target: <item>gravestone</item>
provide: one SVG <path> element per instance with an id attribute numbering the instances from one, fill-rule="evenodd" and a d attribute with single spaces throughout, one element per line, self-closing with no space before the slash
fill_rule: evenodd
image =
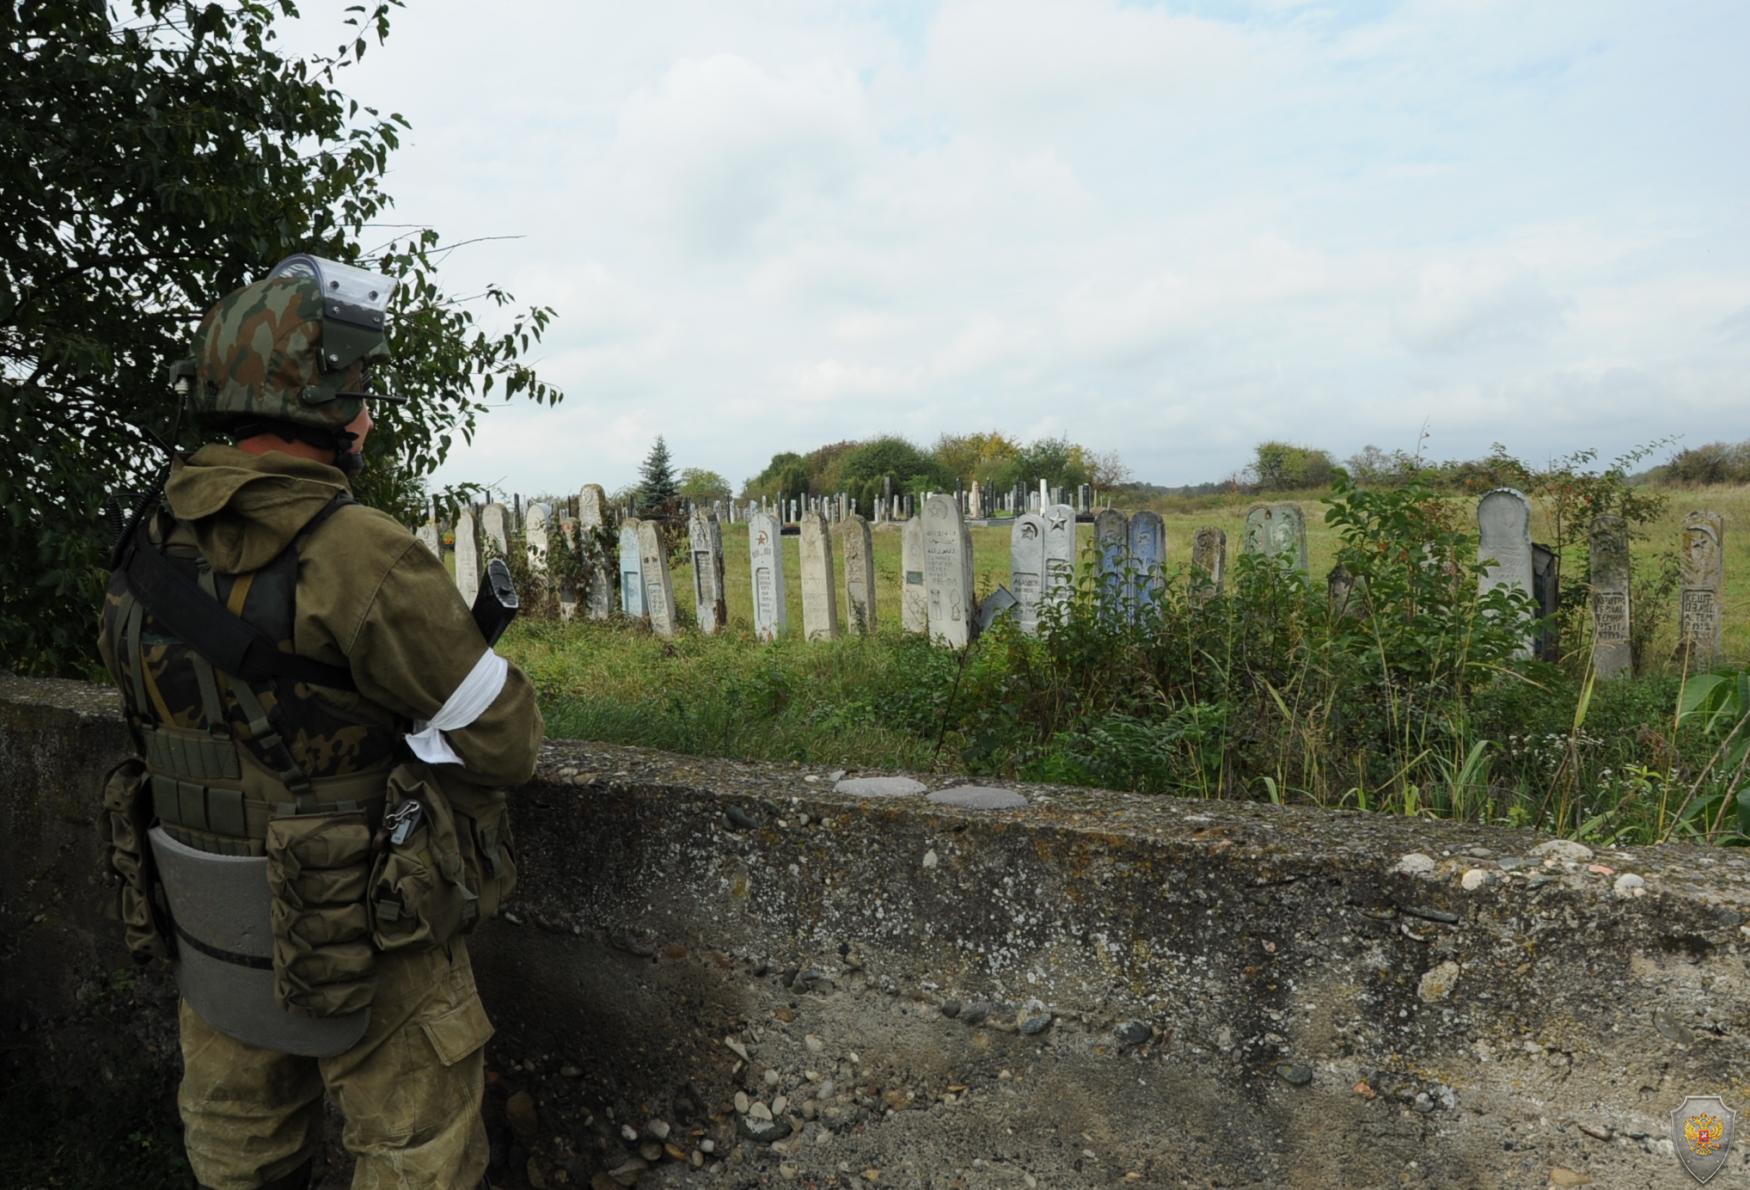
<path id="1" fill-rule="evenodd" d="M 455 574 L 458 590 L 465 604 L 471 607 L 478 593 L 481 567 L 474 515 L 470 509 L 464 508 L 458 513 L 455 524 Z"/>
<path id="2" fill-rule="evenodd" d="M 727 622 L 723 554 L 720 525 L 716 515 L 696 509 L 689 519 L 689 543 L 698 627 L 702 634 L 712 635 Z"/>
<path id="3" fill-rule="evenodd" d="M 1477 514 L 1479 531 L 1478 559 L 1488 567 L 1479 579 L 1479 592 L 1484 594 L 1499 587 L 1507 587 L 1535 598 L 1532 547 L 1529 533 L 1531 505 L 1523 494 L 1512 488 L 1499 488 L 1486 493 L 1479 502 Z M 1527 638 L 1516 655 L 1527 658 L 1532 655 L 1532 641 L 1528 630 Z"/>
<path id="4" fill-rule="evenodd" d="M 863 635 L 872 634 L 876 629 L 876 586 L 871 527 L 861 515 L 851 514 L 842 529 L 847 623 L 848 629 Z"/>
<path id="5" fill-rule="evenodd" d="M 581 527 L 588 528 L 596 528 L 606 524 L 608 503 L 603 487 L 598 484 L 586 484 L 580 489 L 578 499 L 578 520 Z"/>
<path id="6" fill-rule="evenodd" d="M 638 524 L 637 535 L 643 584 L 644 604 L 643 610 L 656 634 L 671 639 L 677 633 L 671 577 L 667 561 L 667 551 L 662 540 L 660 523 L 645 519 Z"/>
<path id="7" fill-rule="evenodd" d="M 984 517 L 983 496 L 980 483 L 975 479 L 971 485 L 968 495 L 968 503 L 971 515 L 975 519 Z"/>
<path id="8" fill-rule="evenodd" d="M 1305 518 L 1300 507 L 1293 503 L 1273 503 L 1253 506 L 1247 513 L 1245 524 L 1244 552 L 1286 560 L 1299 573 L 1306 574 L 1309 570 Z"/>
<path id="9" fill-rule="evenodd" d="M 786 629 L 787 615 L 781 529 L 779 522 L 770 512 L 758 510 L 749 517 L 749 554 L 754 630 L 759 639 L 774 640 Z"/>
<path id="10" fill-rule="evenodd" d="M 922 515 L 925 583 L 928 602 L 927 618 L 931 640 L 955 648 L 966 647 L 972 638 L 974 608 L 970 578 L 970 564 L 963 521 L 955 498 L 947 495 L 932 495 L 925 500 Z"/>
<path id="11" fill-rule="evenodd" d="M 1592 613 L 1594 622 L 1593 665 L 1598 678 L 1615 678 L 1632 672 L 1629 545 L 1626 522 L 1619 515 L 1601 514 L 1593 519 L 1589 529 L 1589 559 Z"/>
<path id="12" fill-rule="evenodd" d="M 1134 571 L 1131 608 L 1133 613 L 1154 606 L 1164 588 L 1164 575 L 1167 559 L 1164 519 L 1158 514 L 1148 510 L 1132 514 L 1129 524 L 1129 547 L 1130 564 Z"/>
<path id="13" fill-rule="evenodd" d="M 925 576 L 923 524 L 919 517 L 906 519 L 902 531 L 902 586 L 901 595 L 902 627 L 906 632 L 926 633 L 928 629 L 928 602 Z"/>
<path id="14" fill-rule="evenodd" d="M 1059 605 L 1065 603 L 1073 596 L 1075 580 L 1076 552 L 1076 521 L 1074 511 L 1066 505 L 1051 505 L 1040 515 L 1043 524 L 1044 588 L 1041 601 Z"/>
<path id="15" fill-rule="evenodd" d="M 568 567 L 560 573 L 557 595 L 559 613 L 562 620 L 568 621 L 575 617 L 579 604 L 579 589 L 574 573 Z M 574 557 L 578 551 L 578 525 L 575 519 L 567 517 L 560 520 L 558 524 L 560 539 L 565 542 Z"/>
<path id="16" fill-rule="evenodd" d="M 1559 660 L 1559 644 L 1556 633 L 1558 624 L 1560 559 L 1553 549 L 1535 541 L 1532 546 L 1533 596 L 1537 608 L 1533 634 L 1533 655 L 1542 660 L 1553 661 Z"/>
<path id="17" fill-rule="evenodd" d="M 1035 514 L 1026 514 L 1016 518 L 1011 529 L 1011 590 L 1017 602 L 1017 613 L 1021 630 L 1032 635 L 1037 629 L 1039 607 L 1043 597 L 1045 581 L 1044 520 Z"/>
<path id="18" fill-rule="evenodd" d="M 1002 615 L 1019 615 L 1019 603 L 1006 587 L 1000 585 L 978 602 L 977 627 L 980 634 L 990 629 Z"/>
<path id="19" fill-rule="evenodd" d="M 531 585 L 535 590 L 528 593 L 524 598 L 538 598 L 547 590 L 549 546 L 549 510 L 545 504 L 536 503 L 528 506 L 525 512 L 523 543 Z"/>
<path id="20" fill-rule="evenodd" d="M 578 536 L 575 542 L 587 572 L 582 598 L 586 615 L 591 619 L 600 620 L 608 618 L 612 614 L 617 568 L 606 555 L 603 536 L 608 523 L 609 505 L 602 487 L 596 484 L 586 484 L 580 491 L 578 499 Z"/>
<path id="21" fill-rule="evenodd" d="M 1332 568 L 1327 577 L 1328 611 L 1332 619 L 1359 618 L 1363 615 L 1366 591 L 1366 585 L 1344 566 L 1339 564 Z"/>
<path id="22" fill-rule="evenodd" d="M 1094 519 L 1094 536 L 1096 552 L 1098 583 L 1102 604 L 1110 610 L 1118 609 L 1122 603 L 1127 582 L 1129 529 L 1128 518 L 1118 510 L 1108 508 L 1099 512 Z"/>
<path id="23" fill-rule="evenodd" d="M 482 509 L 480 526 L 483 536 L 483 553 L 485 561 L 494 558 L 509 560 L 508 509 L 499 502 L 490 502 Z"/>
<path id="24" fill-rule="evenodd" d="M 428 520 L 419 527 L 416 533 L 416 537 L 433 555 L 441 561 L 442 557 L 442 547 L 441 538 L 438 526 L 435 521 Z"/>
<path id="25" fill-rule="evenodd" d="M 1203 527 L 1194 532 L 1191 561 L 1190 592 L 1193 598 L 1201 600 L 1222 592 L 1225 576 L 1226 552 L 1226 535 L 1223 529 L 1215 527 Z"/>
<path id="26" fill-rule="evenodd" d="M 840 633 L 837 617 L 835 574 L 832 555 L 832 536 L 825 517 L 819 510 L 803 513 L 800 536 L 800 570 L 804 639 L 809 641 L 837 639 Z"/>
<path id="27" fill-rule="evenodd" d="M 639 520 L 628 517 L 622 520 L 619 531 L 618 562 L 621 610 L 626 616 L 643 619 L 645 613 L 645 582 L 642 563 L 642 551 L 639 539 Z"/>
<path id="28" fill-rule="evenodd" d="M 1679 629 L 1679 656 L 1686 655 L 1691 669 L 1705 668 L 1713 663 L 1720 654 L 1723 616 L 1723 517 L 1714 511 L 1693 511 L 1684 518 L 1681 533 L 1681 595 Z"/>

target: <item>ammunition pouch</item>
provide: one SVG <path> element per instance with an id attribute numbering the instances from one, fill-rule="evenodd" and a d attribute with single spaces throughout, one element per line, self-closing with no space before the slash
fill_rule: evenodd
<path id="1" fill-rule="evenodd" d="M 282 815 L 268 822 L 265 865 L 271 904 L 273 990 L 276 1001 L 289 1013 L 318 1019 L 349 1016 L 370 1007 L 375 991 L 375 956 L 371 947 L 364 903 L 371 862 L 371 830 L 365 812 L 353 810 Z"/>
<path id="2" fill-rule="evenodd" d="M 390 773 L 382 828 L 370 877 L 367 903 L 371 940 L 383 951 L 440 946 L 473 928 L 480 918 L 481 903 L 475 887 L 470 887 L 459 822 L 430 767 L 421 762 L 404 762 Z"/>
<path id="3" fill-rule="evenodd" d="M 170 836 L 162 827 L 153 827 L 149 836 L 174 921 L 178 947 L 177 977 L 181 994 L 198 1016 L 214 1028 L 246 1044 L 277 1052 L 318 1057 L 334 1056 L 354 1046 L 369 1026 L 369 980 L 363 993 L 334 998 L 343 1011 L 319 1017 L 307 1012 L 288 1011 L 278 997 L 280 950 L 269 878 L 273 858 L 218 854 L 191 847 Z"/>
<path id="4" fill-rule="evenodd" d="M 501 789 L 465 798 L 452 798 L 462 849 L 467 885 L 477 893 L 479 903 L 478 922 L 496 917 L 513 893 L 518 875 L 506 796 Z"/>
<path id="5" fill-rule="evenodd" d="M 174 957 L 174 944 L 167 913 L 158 883 L 153 853 L 147 841 L 152 818 L 151 794 L 144 766 L 138 758 L 129 758 L 111 768 L 103 782 L 101 831 L 106 848 L 105 861 L 111 881 L 117 886 L 117 898 L 112 910 L 123 923 L 126 946 L 138 962 Z"/>

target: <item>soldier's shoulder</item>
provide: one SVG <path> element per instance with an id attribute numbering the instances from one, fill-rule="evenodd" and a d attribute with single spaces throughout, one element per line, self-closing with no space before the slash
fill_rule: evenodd
<path id="1" fill-rule="evenodd" d="M 353 501 L 339 507 L 307 536 L 300 552 L 322 554 L 339 551 L 377 560 L 391 565 L 416 539 L 408 529 L 387 513 Z"/>

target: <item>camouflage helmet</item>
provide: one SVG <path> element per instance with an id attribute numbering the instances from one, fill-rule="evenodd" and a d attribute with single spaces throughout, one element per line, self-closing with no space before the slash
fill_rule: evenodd
<path id="1" fill-rule="evenodd" d="M 282 261 L 264 278 L 227 295 L 205 315 L 195 335 L 191 403 L 195 415 L 206 419 L 283 421 L 320 429 L 340 429 L 357 417 L 367 394 L 350 373 L 355 364 L 377 364 L 389 359 L 384 337 L 386 307 L 395 280 L 334 261 L 299 254 Z"/>

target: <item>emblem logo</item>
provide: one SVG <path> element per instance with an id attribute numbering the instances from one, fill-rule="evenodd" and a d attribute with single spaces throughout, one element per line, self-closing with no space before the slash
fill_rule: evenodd
<path id="1" fill-rule="evenodd" d="M 1727 1107 L 1719 1096 L 1690 1096 L 1672 1114 L 1672 1138 L 1677 1155 L 1685 1169 L 1701 1184 L 1705 1184 L 1725 1165 L 1734 1135 L 1737 1112 Z"/>

